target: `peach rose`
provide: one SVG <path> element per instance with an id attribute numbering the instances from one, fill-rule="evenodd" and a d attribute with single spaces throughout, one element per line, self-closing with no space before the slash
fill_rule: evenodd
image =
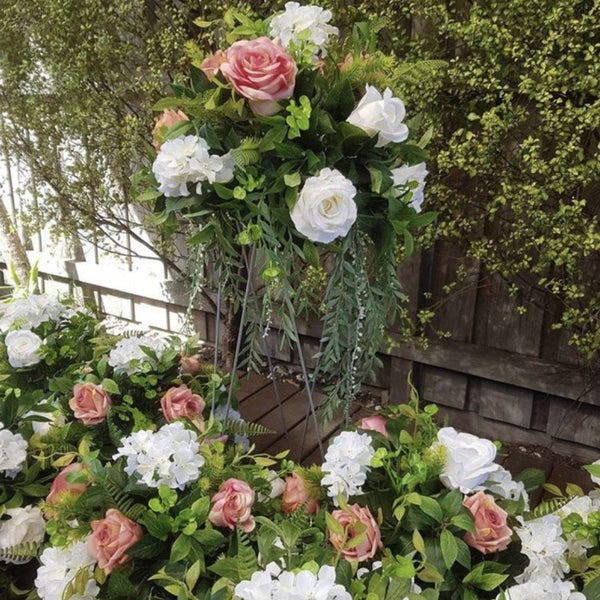
<path id="1" fill-rule="evenodd" d="M 251 509 L 255 498 L 255 493 L 246 482 L 234 478 L 230 478 L 223 483 L 216 494 L 212 498 L 213 505 L 209 514 L 208 519 L 215 525 L 219 527 L 227 527 L 232 530 L 238 525 L 243 531 L 247 533 L 253 530 L 255 526 L 255 522 L 251 513 Z"/>
<path id="2" fill-rule="evenodd" d="M 76 418 L 81 420 L 85 425 L 94 425 L 102 422 L 105 418 L 112 403 L 110 396 L 101 386 L 89 382 L 83 383 L 75 384 L 73 391 L 74 396 L 69 401 L 69 406 L 73 411 Z"/>
<path id="3" fill-rule="evenodd" d="M 202 413 L 205 407 L 205 402 L 201 396 L 192 392 L 185 384 L 171 388 L 163 395 L 160 401 L 162 411 L 167 422 L 171 422 L 178 419 L 185 418 L 192 420 L 202 417 Z"/>
<path id="4" fill-rule="evenodd" d="M 71 473 L 79 472 L 85 470 L 85 466 L 80 463 L 75 462 L 62 469 L 55 478 L 52 484 L 50 492 L 46 498 L 46 503 L 53 504 L 60 501 L 61 496 L 68 493 L 77 496 L 83 493 L 87 487 L 87 483 L 71 483 L 67 481 L 67 476 Z"/>
<path id="5" fill-rule="evenodd" d="M 218 51 L 212 55 L 205 58 L 202 62 L 200 68 L 205 74 L 209 81 L 215 77 L 219 71 L 222 64 L 227 60 L 226 55 L 223 51 Z"/>
<path id="6" fill-rule="evenodd" d="M 274 115 L 280 108 L 276 100 L 291 98 L 293 93 L 297 68 L 293 59 L 281 45 L 266 37 L 261 37 L 253 40 L 243 40 L 236 42 L 227 50 L 226 60 L 220 67 L 222 73 L 240 95 L 248 99 L 251 110 L 256 114 L 265 116 Z"/>
<path id="7" fill-rule="evenodd" d="M 507 525 L 507 514 L 504 510 L 497 506 L 492 496 L 480 491 L 475 494 L 464 498 L 463 505 L 469 509 L 474 518 L 476 530 L 475 534 L 465 533 L 464 540 L 467 544 L 484 554 L 499 551 L 506 549 L 511 539 L 512 531 Z"/>
<path id="8" fill-rule="evenodd" d="M 358 428 L 368 431 L 375 431 L 379 433 L 386 438 L 390 438 L 386 428 L 387 419 L 379 415 L 372 415 L 374 416 L 364 417 L 357 424 Z"/>
<path id="9" fill-rule="evenodd" d="M 164 135 L 167 129 L 182 121 L 188 121 L 189 119 L 182 111 L 178 110 L 167 109 L 163 111 L 156 121 L 152 134 L 153 134 L 153 145 L 158 152 L 164 139 Z"/>
<path id="10" fill-rule="evenodd" d="M 301 507 L 309 514 L 315 514 L 319 509 L 317 500 L 312 497 L 306 489 L 304 483 L 304 479 L 296 473 L 293 473 L 286 478 L 282 499 L 282 508 L 285 514 L 289 514 Z"/>
<path id="11" fill-rule="evenodd" d="M 104 519 L 91 521 L 92 534 L 87 539 L 87 547 L 89 552 L 97 561 L 100 568 L 104 569 L 105 573 L 109 574 L 114 568 L 123 565 L 129 558 L 125 551 L 142 538 L 143 532 L 141 526 L 124 515 L 116 509 L 111 508 L 107 511 Z"/>
<path id="12" fill-rule="evenodd" d="M 379 528 L 368 507 L 362 507 L 357 504 L 348 505 L 348 510 L 339 509 L 332 512 L 333 518 L 341 524 L 344 529 L 344 534 L 329 532 L 329 540 L 336 551 L 341 552 L 341 556 L 347 560 L 361 562 L 373 557 L 379 548 L 383 547 Z M 363 541 L 356 545 L 348 548 L 350 542 L 359 535 L 364 535 Z M 357 528 L 359 524 L 365 528 L 364 534 L 360 533 L 363 527 Z"/>

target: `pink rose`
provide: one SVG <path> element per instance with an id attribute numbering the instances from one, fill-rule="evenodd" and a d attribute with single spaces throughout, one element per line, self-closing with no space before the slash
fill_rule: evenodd
<path id="1" fill-rule="evenodd" d="M 217 51 L 215 54 L 207 57 L 202 61 L 200 68 L 204 73 L 209 80 L 211 80 L 216 76 L 219 71 L 222 64 L 227 60 L 226 55 L 223 51 Z"/>
<path id="2" fill-rule="evenodd" d="M 87 483 L 71 483 L 67 481 L 67 476 L 71 473 L 79 472 L 86 469 L 83 464 L 75 462 L 64 468 L 55 478 L 52 484 L 50 492 L 46 498 L 46 503 L 53 504 L 60 501 L 61 496 L 68 493 L 74 496 L 78 496 L 85 491 L 87 487 Z"/>
<path id="3" fill-rule="evenodd" d="M 312 497 L 306 489 L 304 479 L 296 473 L 293 473 L 286 478 L 282 499 L 282 509 L 284 513 L 289 514 L 301 507 L 309 514 L 315 514 L 319 509 L 317 500 Z"/>
<path id="4" fill-rule="evenodd" d="M 102 422 L 105 418 L 112 403 L 111 399 L 107 392 L 100 386 L 89 382 L 83 383 L 75 384 L 73 391 L 74 396 L 69 401 L 69 406 L 73 411 L 76 418 L 81 420 L 85 425 L 94 425 Z"/>
<path id="5" fill-rule="evenodd" d="M 386 428 L 387 419 L 379 415 L 372 415 L 374 416 L 365 417 L 360 420 L 357 425 L 359 428 L 368 431 L 375 431 L 379 433 L 384 437 L 389 439 L 389 435 Z"/>
<path id="6" fill-rule="evenodd" d="M 188 117 L 180 110 L 167 109 L 163 111 L 156 121 L 153 131 L 153 145 L 158 152 L 164 139 L 164 135 L 167 129 L 182 121 L 189 121 Z"/>
<path id="7" fill-rule="evenodd" d="M 227 50 L 226 61 L 220 67 L 222 73 L 240 95 L 248 99 L 250 107 L 255 114 L 266 116 L 275 114 L 280 108 L 276 101 L 291 98 L 293 93 L 297 68 L 293 59 L 282 46 L 265 37 L 261 37 L 253 40 L 243 40 L 236 42 Z"/>
<path id="8" fill-rule="evenodd" d="M 87 539 L 87 547 L 90 553 L 97 561 L 99 566 L 108 574 L 115 568 L 125 563 L 129 558 L 125 551 L 142 538 L 143 532 L 141 526 L 130 519 L 117 510 L 112 508 L 107 511 L 104 519 L 91 521 L 92 534 Z"/>
<path id="9" fill-rule="evenodd" d="M 208 519 L 215 525 L 219 527 L 227 527 L 233 530 L 237 525 L 243 531 L 247 533 L 253 530 L 255 526 L 255 522 L 251 513 L 251 509 L 255 498 L 255 493 L 246 482 L 234 478 L 230 478 L 223 483 L 216 494 L 212 498 L 213 505 L 209 514 Z"/>
<path id="10" fill-rule="evenodd" d="M 196 420 L 202 417 L 202 413 L 205 407 L 205 402 L 201 396 L 192 392 L 185 384 L 171 388 L 163 395 L 160 401 L 162 411 L 167 422 L 183 418 L 187 418 L 191 420 Z"/>
<path id="11" fill-rule="evenodd" d="M 469 545 L 484 554 L 505 550 L 510 542 L 513 531 L 507 525 L 507 514 L 504 510 L 497 506 L 492 496 L 480 491 L 475 494 L 464 498 L 463 505 L 469 509 L 474 518 L 476 530 L 475 534 L 469 533 L 465 534 L 464 541 Z"/>
<path id="12" fill-rule="evenodd" d="M 348 510 L 339 509 L 332 512 L 333 518 L 345 528 L 343 534 L 330 531 L 329 540 L 336 551 L 341 552 L 341 556 L 347 560 L 361 562 L 373 557 L 379 548 L 383 547 L 379 528 L 368 507 L 362 507 L 357 504 L 348 505 Z M 363 535 L 364 530 L 364 539 L 356 545 L 351 544 L 352 540 L 359 535 Z M 360 523 L 361 527 L 357 527 Z"/>

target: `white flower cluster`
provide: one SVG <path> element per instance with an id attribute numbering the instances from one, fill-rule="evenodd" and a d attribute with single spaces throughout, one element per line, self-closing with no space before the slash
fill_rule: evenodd
<path id="1" fill-rule="evenodd" d="M 97 596 L 100 590 L 93 576 L 93 572 L 95 565 L 95 560 L 89 553 L 84 540 L 67 547 L 50 547 L 44 550 L 40 558 L 41 565 L 38 569 L 35 584 L 37 592 L 41 600 L 92 600 Z M 76 575 L 81 581 L 82 573 L 86 573 L 88 578 L 84 589 L 78 589 L 76 593 L 65 599 L 64 592 L 68 584 L 74 580 Z"/>
<path id="2" fill-rule="evenodd" d="M 207 181 L 211 183 L 225 183 L 233 179 L 234 163 L 229 153 L 222 156 L 210 154 L 208 143 L 203 138 L 192 135 L 188 135 L 165 141 L 162 145 L 152 167 L 153 172 L 159 185 L 159 191 L 167 197 L 178 197 L 191 195 L 187 184 L 196 184 L 196 193 L 200 195 L 202 182 Z"/>
<path id="3" fill-rule="evenodd" d="M 4 429 L 4 425 L 0 422 L 0 471 L 3 471 L 7 477 L 14 478 L 21 470 L 27 456 L 27 443 L 21 434 L 13 434 L 9 429 Z"/>
<path id="4" fill-rule="evenodd" d="M 498 468 L 490 474 L 487 480 L 481 485 L 475 487 L 472 491 L 488 491 L 505 499 L 516 501 L 522 498 L 525 504 L 524 508 L 525 512 L 529 511 L 529 497 L 523 483 L 513 480 L 511 473 L 502 466 L 498 466 Z"/>
<path id="5" fill-rule="evenodd" d="M 410 205 L 417 212 L 421 212 L 421 206 L 424 199 L 425 180 L 428 174 L 425 162 L 410 166 L 406 164 L 391 170 L 394 186 L 398 192 L 403 194 L 410 190 L 411 194 Z"/>
<path id="6" fill-rule="evenodd" d="M 556 515 L 547 515 L 538 519 L 526 521 L 521 517 L 516 517 L 522 526 L 514 529 L 521 541 L 521 553 L 529 558 L 529 563 L 524 572 L 514 579 L 519 583 L 524 583 L 542 578 L 561 580 L 564 574 L 569 572 L 569 566 L 566 560 L 567 542 L 562 536 L 562 530 L 560 517 Z"/>
<path id="7" fill-rule="evenodd" d="M 47 295 L 31 295 L 25 298 L 19 298 L 9 303 L 3 304 L 0 309 L 1 313 L 0 322 L 0 331 L 5 332 L 12 329 L 32 329 L 47 321 L 57 321 L 67 313 L 70 309 L 64 305 L 57 299 Z"/>
<path id="8" fill-rule="evenodd" d="M 501 593 L 495 599 L 514 600 L 586 600 L 586 596 L 583 594 L 574 590 L 574 586 L 571 582 L 556 580 L 546 577 L 540 577 L 535 580 L 520 584 L 512 587 L 504 591 L 504 597 Z"/>
<path id="9" fill-rule="evenodd" d="M 28 544 L 37 545 L 43 542 L 45 535 L 45 522 L 41 510 L 36 506 L 27 506 L 7 509 L 3 516 L 7 516 L 10 518 L 0 521 L 0 550 L 9 550 L 20 544 Z M 26 558 L 22 560 L 4 558 L 0 558 L 0 562 L 4 562 L 17 564 L 28 562 L 31 558 Z"/>
<path id="10" fill-rule="evenodd" d="M 126 373 L 130 375 L 141 370 L 141 366 L 144 362 L 148 362 L 152 364 L 152 359 L 146 354 L 142 348 L 143 346 L 153 350 L 159 361 L 167 347 L 167 343 L 164 339 L 147 336 L 140 337 L 127 337 L 120 340 L 109 354 L 108 364 L 113 367 L 116 373 Z M 135 360 L 136 364 L 130 364 Z"/>
<path id="11" fill-rule="evenodd" d="M 331 10 L 325 10 L 318 6 L 302 6 L 297 2 L 286 2 L 285 11 L 271 20 L 269 35 L 273 38 L 277 38 L 287 50 L 293 42 L 296 47 L 307 42 L 316 45 L 316 54 L 322 57 L 326 56 L 326 47 L 330 35 L 339 35 L 339 29 L 328 24 L 332 17 Z"/>
<path id="12" fill-rule="evenodd" d="M 336 436 L 326 452 L 322 466 L 322 470 L 325 474 L 321 481 L 322 485 L 328 488 L 327 493 L 333 500 L 334 504 L 338 506 L 338 497 L 340 493 L 344 499 L 361 493 L 369 470 L 370 464 L 375 452 L 371 444 L 372 437 L 368 434 L 351 431 L 345 431 Z"/>
<path id="13" fill-rule="evenodd" d="M 245 580 L 236 585 L 234 592 L 234 597 L 241 600 L 351 600 L 351 596 L 342 585 L 335 583 L 335 569 L 330 566 L 322 566 L 316 574 L 308 570 L 301 570 L 296 573 L 284 571 L 275 563 L 269 563 L 263 571 L 258 571 L 253 574 L 250 580 Z"/>
<path id="14" fill-rule="evenodd" d="M 173 489 L 184 489 L 187 483 L 197 480 L 205 460 L 199 453 L 200 445 L 196 433 L 185 428 L 182 422 L 178 421 L 163 426 L 156 432 L 145 430 L 138 431 L 123 439 L 122 444 L 113 458 L 126 457 L 126 464 L 125 471 L 130 475 L 135 474 L 142 483 L 152 488 L 158 488 L 162 483 Z"/>

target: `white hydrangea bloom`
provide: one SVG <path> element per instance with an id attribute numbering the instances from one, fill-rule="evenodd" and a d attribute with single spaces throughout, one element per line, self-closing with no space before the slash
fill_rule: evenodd
<path id="1" fill-rule="evenodd" d="M 205 460 L 199 453 L 200 446 L 196 432 L 186 429 L 182 422 L 178 421 L 163 426 L 156 432 L 146 430 L 138 431 L 123 439 L 122 444 L 113 458 L 126 457 L 126 464 L 125 471 L 130 475 L 136 475 L 142 483 L 155 489 L 163 483 L 172 489 L 184 489 L 187 483 L 197 480 Z"/>
<path id="2" fill-rule="evenodd" d="M 5 511 L 4 515 L 10 518 L 0 521 L 0 549 L 4 550 L 8 550 L 20 544 L 28 544 L 37 545 L 43 542 L 45 535 L 45 522 L 41 510 L 36 506 L 26 506 L 22 507 L 10 508 Z M 29 561 L 29 557 L 23 560 L 15 560 L 4 558 L 0 558 L 0 562 L 4 562 L 16 564 L 25 563 Z"/>
<path id="3" fill-rule="evenodd" d="M 26 460 L 27 456 L 27 443 L 20 433 L 13 434 L 9 429 L 4 429 L 4 425 L 0 422 L 0 471 L 3 471 L 7 477 L 14 478 L 22 469 L 23 464 Z"/>
<path id="4" fill-rule="evenodd" d="M 513 480 L 511 473 L 502 466 L 498 466 L 497 470 L 491 473 L 485 483 L 474 488 L 473 491 L 489 491 L 494 494 L 503 498 L 518 501 L 521 497 L 525 503 L 525 512 L 529 511 L 529 498 L 524 486 L 523 482 L 517 482 Z"/>
<path id="5" fill-rule="evenodd" d="M 120 373 L 124 372 L 130 375 L 140 370 L 143 362 L 150 362 L 152 365 L 152 359 L 142 350 L 142 346 L 152 349 L 159 360 L 162 356 L 168 345 L 164 339 L 147 336 L 139 337 L 127 337 L 120 340 L 109 354 L 108 364 L 113 367 L 116 373 Z M 130 365 L 133 360 L 140 361 L 135 365 Z"/>
<path id="6" fill-rule="evenodd" d="M 395 188 L 399 188 L 402 193 L 408 190 L 408 184 L 412 182 L 417 184 L 416 188 L 409 188 L 412 193 L 410 205 L 417 212 L 421 212 L 421 207 L 424 197 L 425 180 L 428 174 L 425 163 L 423 162 L 416 165 L 404 165 L 392 170 L 393 183 Z"/>
<path id="7" fill-rule="evenodd" d="M 275 563 L 271 563 L 262 571 L 255 572 L 249 580 L 245 580 L 236 585 L 234 592 L 234 597 L 243 600 L 351 600 L 351 596 L 342 585 L 335 583 L 335 569 L 330 566 L 322 566 L 316 574 L 309 570 L 301 570 L 295 573 L 284 571 Z"/>
<path id="8" fill-rule="evenodd" d="M 504 600 L 587 600 L 583 593 L 575 591 L 574 585 L 570 582 L 544 577 L 539 577 L 528 582 L 514 586 L 504 591 Z M 495 600 L 499 600 L 503 597 L 500 593 Z"/>
<path id="9" fill-rule="evenodd" d="M 325 10 L 318 6 L 302 6 L 297 2 L 286 2 L 285 11 L 272 19 L 270 26 L 269 35 L 273 38 L 278 38 L 285 48 L 289 48 L 292 43 L 297 46 L 307 42 L 316 45 L 316 53 L 323 57 L 326 56 L 326 47 L 330 36 L 339 34 L 338 28 L 328 24 L 332 16 L 331 10 Z"/>
<path id="10" fill-rule="evenodd" d="M 93 600 L 98 594 L 100 590 L 93 576 L 93 572 L 95 565 L 95 560 L 88 552 L 85 541 L 79 541 L 66 548 L 52 547 L 45 549 L 40 558 L 41 565 L 38 569 L 35 584 L 37 592 L 41 600 L 64 600 L 63 595 L 66 586 L 83 570 L 87 571 L 88 578 L 85 589 L 83 594 L 72 595 L 68 600 Z"/>
<path id="11" fill-rule="evenodd" d="M 600 510 L 600 497 L 588 495 L 574 498 L 554 513 L 559 517 L 563 519 L 573 513 L 580 515 L 586 524 L 588 520 L 588 516 L 592 513 Z M 587 554 L 587 550 L 595 546 L 595 540 L 587 538 L 580 539 L 573 533 L 569 533 L 564 536 L 567 544 L 567 556 L 573 559 L 580 560 L 585 558 Z"/>
<path id="12" fill-rule="evenodd" d="M 225 183 L 233 178 L 233 161 L 229 155 L 219 156 L 210 154 L 208 143 L 203 138 L 192 135 L 186 135 L 164 142 L 152 166 L 152 170 L 159 185 L 159 191 L 167 197 L 175 197 L 186 196 L 190 194 L 188 184 L 197 184 L 197 193 L 201 192 L 201 181 Z"/>
<path id="13" fill-rule="evenodd" d="M 67 311 L 67 307 L 62 304 L 58 299 L 48 295 L 31 295 L 25 298 L 19 298 L 2 306 L 0 321 L 0 331 L 5 332 L 11 329 L 32 329 L 47 321 L 58 321 L 63 315 Z"/>
<path id="14" fill-rule="evenodd" d="M 347 499 L 362 492 L 362 486 L 365 482 L 375 451 L 371 444 L 372 439 L 369 434 L 352 431 L 345 431 L 336 436 L 326 452 L 322 468 L 325 474 L 320 483 L 328 488 L 327 493 L 333 500 L 334 504 L 338 503 L 338 495 L 341 494 L 343 498 Z"/>
<path id="15" fill-rule="evenodd" d="M 518 583 L 523 583 L 543 577 L 554 579 L 561 579 L 570 569 L 565 557 L 568 548 L 566 540 L 562 536 L 561 519 L 556 515 L 547 515 L 538 519 L 526 521 L 521 517 L 516 518 L 521 523 L 521 527 L 514 528 L 521 541 L 521 551 L 529 560 L 529 564 L 521 575 L 515 578 Z"/>

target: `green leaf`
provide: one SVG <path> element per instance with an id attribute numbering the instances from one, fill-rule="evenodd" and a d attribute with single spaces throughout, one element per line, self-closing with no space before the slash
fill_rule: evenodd
<path id="1" fill-rule="evenodd" d="M 213 187 L 216 193 L 221 199 L 226 200 L 231 200 L 234 196 L 233 191 L 222 184 L 218 183 L 213 183 Z"/>
<path id="2" fill-rule="evenodd" d="M 292 173 L 284 175 L 284 181 L 286 186 L 291 187 L 296 187 L 300 185 L 301 183 L 301 176 L 300 172 L 294 172 L 296 173 Z"/>
<path id="3" fill-rule="evenodd" d="M 463 504 L 462 506 L 463 499 L 463 495 L 457 488 L 444 495 L 440 502 L 445 517 L 452 517 L 462 512 Z"/>
<path id="4" fill-rule="evenodd" d="M 49 490 L 48 486 L 45 485 L 32 483 L 33 484 L 26 485 L 19 488 L 25 494 L 32 497 L 43 497 L 47 495 Z"/>
<path id="5" fill-rule="evenodd" d="M 145 535 L 142 539 L 128 549 L 127 554 L 135 558 L 148 559 L 158 556 L 163 552 L 166 546 L 165 543 L 150 535 Z"/>
<path id="6" fill-rule="evenodd" d="M 305 261 L 310 265 L 316 268 L 318 268 L 320 264 L 320 259 L 319 254 L 316 247 L 314 243 L 307 239 L 305 239 L 303 243 L 303 252 Z"/>
<path id="7" fill-rule="evenodd" d="M 171 520 L 167 515 L 161 514 L 156 514 L 151 511 L 147 511 L 142 520 L 142 522 L 151 535 L 160 540 L 166 540 L 171 530 Z"/>
<path id="8" fill-rule="evenodd" d="M 584 586 L 583 593 L 588 600 L 598 600 L 600 597 L 600 577 L 597 577 Z"/>
<path id="9" fill-rule="evenodd" d="M 504 582 L 508 578 L 508 574 L 489 573 L 482 575 L 482 576 L 477 584 L 473 584 L 477 587 L 485 591 L 490 591 L 494 590 Z"/>
<path id="10" fill-rule="evenodd" d="M 443 518 L 443 512 L 441 507 L 439 503 L 434 499 L 430 497 L 425 496 L 421 496 L 421 502 L 419 506 L 420 510 L 432 518 L 439 523 L 441 523 Z"/>
<path id="11" fill-rule="evenodd" d="M 185 559 L 188 555 L 190 551 L 191 547 L 191 540 L 189 536 L 184 534 L 180 534 L 173 544 L 171 548 L 170 561 L 175 562 Z"/>
<path id="12" fill-rule="evenodd" d="M 104 390 L 110 394 L 120 395 L 120 390 L 116 382 L 111 379 L 106 378 L 101 381 L 100 385 Z"/>
<path id="13" fill-rule="evenodd" d="M 450 569 L 457 559 L 458 555 L 458 545 L 455 537 L 448 529 L 444 529 L 441 533 L 440 540 L 442 555 L 446 568 Z"/>
<path id="14" fill-rule="evenodd" d="M 469 514 L 464 513 L 456 515 L 450 519 L 450 523 L 460 529 L 473 533 L 475 533 L 475 527 L 472 516 Z"/>
<path id="15" fill-rule="evenodd" d="M 420 532 L 416 528 L 413 532 L 412 539 L 413 545 L 418 552 L 423 556 L 426 556 L 425 546 L 423 538 Z"/>

